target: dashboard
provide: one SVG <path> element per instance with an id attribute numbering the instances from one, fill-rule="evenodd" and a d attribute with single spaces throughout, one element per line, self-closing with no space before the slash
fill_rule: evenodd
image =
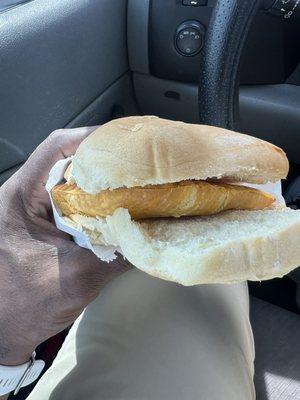
<path id="1" fill-rule="evenodd" d="M 127 27 L 129 63 L 133 74 L 134 88 L 141 113 L 154 114 L 173 119 L 181 119 L 187 122 L 199 122 L 197 97 L 198 93 L 198 74 L 201 67 L 202 51 L 211 16 L 216 0 L 128 0 Z M 300 22 L 290 10 L 300 15 L 300 0 L 264 0 L 264 6 L 258 13 L 251 27 L 241 60 L 240 71 L 240 121 L 241 131 L 266 139 L 284 148 L 288 153 L 290 159 L 300 163 L 300 142 L 298 138 L 300 123 Z"/>
<path id="2" fill-rule="evenodd" d="M 211 14 L 215 1 L 199 0 L 152 0 L 149 10 L 149 50 L 150 72 L 157 77 L 187 82 L 197 82 L 199 67 L 201 63 L 201 50 L 205 41 L 205 33 L 210 21 Z M 280 83 L 284 82 L 296 67 L 299 59 L 300 42 L 299 29 L 297 29 L 297 21 L 286 21 L 262 10 L 257 16 L 248 38 L 248 42 L 245 50 L 241 70 L 241 84 L 250 84 Z"/>

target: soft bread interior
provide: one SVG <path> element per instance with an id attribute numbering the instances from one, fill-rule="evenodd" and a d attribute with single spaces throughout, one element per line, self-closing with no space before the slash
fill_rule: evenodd
<path id="1" fill-rule="evenodd" d="M 300 248 L 299 244 L 300 230 L 300 211 L 285 208 L 261 211 L 229 211 L 209 217 L 198 217 L 174 219 L 156 219 L 139 222 L 132 221 L 128 211 L 124 209 L 119 209 L 111 216 L 99 219 L 77 215 L 73 215 L 65 219 L 67 223 L 85 232 L 91 239 L 93 243 L 112 245 L 120 248 L 123 255 L 135 266 L 151 275 L 190 286 L 190 285 L 214 283 L 231 283 L 249 280 L 263 280 L 282 276 L 290 271 L 300 264 Z"/>

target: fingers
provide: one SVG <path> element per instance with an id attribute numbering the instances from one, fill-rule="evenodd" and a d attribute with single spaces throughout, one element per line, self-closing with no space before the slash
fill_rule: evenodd
<path id="1" fill-rule="evenodd" d="M 81 141 L 94 131 L 98 127 L 94 126 L 95 127 L 87 127 L 71 129 L 63 129 L 55 131 L 43 142 L 42 142 L 32 154 L 22 168 L 20 172 L 27 183 L 33 184 L 46 183 L 50 169 L 58 160 L 69 157 L 74 154 Z"/>
<path id="2" fill-rule="evenodd" d="M 20 193 L 24 207 L 28 215 L 35 216 L 40 216 L 45 219 L 50 219 L 51 206 L 49 196 L 45 189 L 45 185 L 47 181 L 50 170 L 57 161 L 73 155 L 81 142 L 84 139 L 98 127 L 83 127 L 85 128 L 65 129 L 54 131 L 45 141 L 41 143 L 14 177 L 12 184 L 16 190 Z"/>

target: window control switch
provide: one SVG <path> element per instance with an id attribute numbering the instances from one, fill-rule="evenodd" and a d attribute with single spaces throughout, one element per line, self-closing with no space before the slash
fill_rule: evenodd
<path id="1" fill-rule="evenodd" d="M 207 0 L 182 0 L 182 4 L 185 6 L 206 6 L 207 4 Z"/>

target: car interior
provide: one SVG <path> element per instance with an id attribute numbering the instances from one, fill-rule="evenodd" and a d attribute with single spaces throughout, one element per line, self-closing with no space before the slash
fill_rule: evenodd
<path id="1" fill-rule="evenodd" d="M 62 0 L 56 2 L 44 0 L 0 0 L 0 185 L 22 165 L 37 145 L 56 129 L 98 125 L 123 116 L 148 114 L 191 123 L 202 123 L 227 127 L 271 142 L 284 149 L 290 161 L 290 174 L 282 184 L 284 197 L 289 207 L 300 208 L 300 7 L 297 0 L 281 0 L 249 1 L 255 5 L 248 13 L 247 28 L 240 32 L 239 23 L 244 21 L 236 9 L 225 19 L 231 1 L 221 0 Z M 255 380 L 258 400 L 295 399 L 300 397 L 300 268 L 285 277 L 260 283 L 249 282 L 251 319 L 256 343 Z M 63 332 L 39 347 L 38 353 L 50 366 L 67 332 Z M 24 399 L 32 389 L 32 385 L 21 390 L 15 399 Z M 229 112 L 224 105 L 230 91 L 234 105 Z M 222 44 L 222 36 L 235 36 Z M 214 11 L 219 2 L 219 17 Z M 235 86 L 237 95 L 236 101 L 233 92 Z M 239 108 L 238 115 L 231 110 Z M 227 114 L 222 121 L 224 108 Z"/>

